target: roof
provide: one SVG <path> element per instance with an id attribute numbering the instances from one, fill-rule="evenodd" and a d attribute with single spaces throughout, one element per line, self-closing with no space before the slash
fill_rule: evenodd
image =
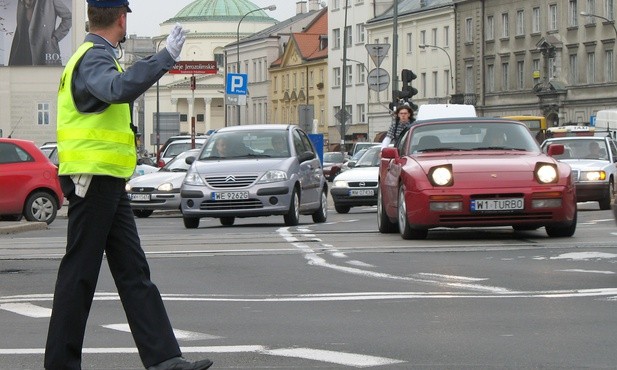
<path id="1" fill-rule="evenodd" d="M 306 28 L 301 33 L 292 33 L 291 38 L 293 42 L 296 46 L 299 54 L 306 61 L 320 59 L 328 57 L 328 47 L 321 48 L 322 44 L 321 39 L 323 37 L 327 37 L 328 33 L 328 13 L 327 8 L 323 8 L 320 12 Z M 285 52 L 279 58 L 272 63 L 271 66 L 278 66 L 282 63 Z"/>
<path id="2" fill-rule="evenodd" d="M 164 23 L 180 21 L 218 21 L 239 22 L 244 16 L 246 21 L 257 22 L 278 22 L 272 18 L 263 10 L 258 10 L 262 8 L 247 0 L 195 0 L 179 11 L 174 17 L 169 19 Z"/>

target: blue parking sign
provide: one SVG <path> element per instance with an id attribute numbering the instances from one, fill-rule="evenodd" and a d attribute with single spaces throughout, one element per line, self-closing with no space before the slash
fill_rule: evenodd
<path id="1" fill-rule="evenodd" d="M 228 73 L 226 83 L 226 94 L 247 95 L 247 89 L 248 75 L 246 74 L 232 73 Z"/>

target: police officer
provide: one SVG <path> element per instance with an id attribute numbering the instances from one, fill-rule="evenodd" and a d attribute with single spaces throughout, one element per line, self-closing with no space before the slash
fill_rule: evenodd
<path id="1" fill-rule="evenodd" d="M 59 267 L 46 346 L 44 367 L 49 370 L 81 369 L 81 355 L 86 324 L 93 298 L 104 252 L 123 305 L 132 334 L 144 366 L 152 370 L 175 369 L 206 369 L 213 364 L 207 359 L 192 363 L 183 358 L 157 287 L 151 282 L 149 267 L 141 246 L 129 200 L 125 191 L 125 182 L 132 175 L 136 162 L 135 141 L 131 123 L 131 103 L 167 72 L 178 59 L 186 36 L 180 25 L 176 25 L 167 38 L 166 47 L 156 54 L 137 62 L 124 72 L 116 59 L 118 49 L 126 34 L 127 14 L 130 10 L 128 0 L 87 0 L 90 32 L 83 43 L 67 63 L 61 78 L 58 97 L 57 137 L 59 157 L 59 173 L 63 190 L 69 202 L 67 240 L 66 252 Z"/>

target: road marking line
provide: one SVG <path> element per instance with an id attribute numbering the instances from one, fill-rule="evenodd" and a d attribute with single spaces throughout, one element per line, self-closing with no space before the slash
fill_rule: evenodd
<path id="1" fill-rule="evenodd" d="M 176 339 L 186 341 L 204 340 L 213 339 L 218 339 L 222 337 L 216 336 L 203 333 L 181 330 L 177 329 L 173 329 Z M 123 332 L 131 333 L 130 326 L 126 323 L 121 324 L 114 324 L 102 325 L 102 327 Z"/>
<path id="2" fill-rule="evenodd" d="M 326 350 L 320 350 L 308 348 L 285 348 L 281 349 L 267 350 L 262 353 L 279 356 L 301 358 L 312 360 L 356 367 L 360 368 L 367 367 L 388 365 L 406 362 L 387 358 L 364 355 Z"/>
<path id="3" fill-rule="evenodd" d="M 270 349 L 264 346 L 258 345 L 239 345 L 237 346 L 209 346 L 181 347 L 182 353 L 245 353 L 247 352 L 273 356 L 289 357 L 313 360 L 321 362 L 325 362 L 361 368 L 363 367 L 380 366 L 401 363 L 406 361 L 381 357 L 343 352 L 306 348 L 292 348 Z M 89 354 L 129 354 L 138 353 L 137 348 L 126 347 L 124 348 L 83 348 L 82 352 Z M 44 348 L 20 348 L 15 349 L 0 349 L 0 355 L 21 355 L 44 354 Z"/>
<path id="4" fill-rule="evenodd" d="M 432 273 L 419 273 L 415 275 L 417 275 L 431 277 L 445 279 L 449 280 L 466 281 L 480 281 L 489 280 L 486 278 L 477 278 L 461 276 L 449 275 L 440 274 Z"/>
<path id="5" fill-rule="evenodd" d="M 596 259 L 608 259 L 617 258 L 617 254 L 608 253 L 602 252 L 572 252 L 568 253 L 565 253 L 558 256 L 548 258 L 552 260 L 561 259 L 583 260 Z"/>
<path id="6" fill-rule="evenodd" d="M 606 274 L 615 274 L 615 272 L 611 271 L 590 270 L 579 269 L 566 269 L 562 270 L 557 270 L 555 271 L 570 272 L 582 272 L 587 273 Z"/>
<path id="7" fill-rule="evenodd" d="M 51 309 L 38 306 L 34 305 L 30 303 L 8 303 L 4 304 L 0 304 L 0 309 L 15 313 L 21 315 L 36 318 L 46 318 L 51 317 Z"/>

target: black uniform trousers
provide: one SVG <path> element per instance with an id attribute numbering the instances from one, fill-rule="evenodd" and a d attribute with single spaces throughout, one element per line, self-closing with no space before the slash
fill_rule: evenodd
<path id="1" fill-rule="evenodd" d="M 148 367 L 180 355 L 180 350 L 158 289 L 150 279 L 150 270 L 140 243 L 134 218 L 125 189 L 125 180 L 107 176 L 94 176 L 84 199 L 76 196 L 69 176 L 61 176 L 61 184 L 69 202 L 66 252 L 59 267 L 45 352 L 45 368 L 49 370 L 81 369 L 81 355 L 86 324 L 96 287 L 104 252 L 124 309 L 135 342 L 144 366 Z"/>

